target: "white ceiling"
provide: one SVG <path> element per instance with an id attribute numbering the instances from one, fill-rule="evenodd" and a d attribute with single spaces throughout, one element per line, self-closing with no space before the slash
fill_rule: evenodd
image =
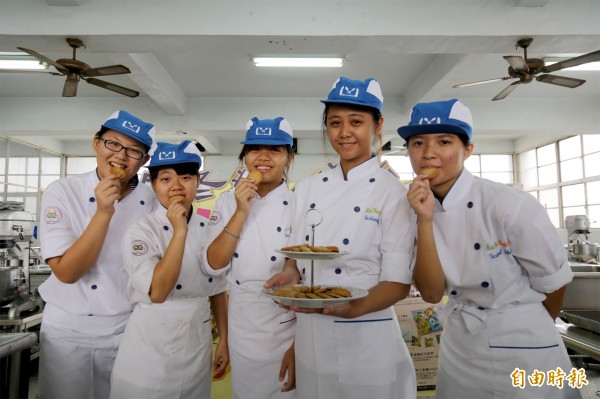
<path id="1" fill-rule="evenodd" d="M 127 65 L 133 73 L 101 79 L 140 91 L 140 97 L 133 99 L 81 82 L 77 98 L 61 98 L 64 77 L 41 73 L 0 73 L 0 135 L 15 137 L 67 154 L 89 154 L 89 142 L 102 120 L 120 107 L 156 124 L 160 139 L 175 139 L 178 129 L 200 140 L 211 153 L 237 153 L 246 121 L 253 116 L 264 118 L 286 116 L 301 141 L 320 137 L 321 100 L 339 75 L 361 80 L 372 76 L 380 81 L 384 96 L 385 133 L 397 145 L 396 127 L 407 122 L 413 103 L 458 97 L 471 107 L 475 122 L 475 141 L 488 151 L 517 151 L 573 134 L 600 133 L 597 117 L 600 113 L 600 72 L 559 71 L 553 74 L 588 80 L 583 86 L 572 89 L 536 82 L 520 86 L 503 101 L 489 101 L 513 80 L 455 89 L 455 84 L 507 76 L 507 64 L 502 55 L 523 55 L 514 43 L 522 37 L 534 37 L 528 57 L 571 56 L 600 50 L 600 2 L 593 0 L 302 0 L 241 1 L 157 0 L 0 0 L 0 52 L 15 51 L 17 46 L 32 49 L 52 59 L 70 58 L 71 52 L 65 41 L 66 36 L 81 38 L 87 47 L 78 51 L 77 58 L 95 67 L 116 64 Z M 339 69 L 278 69 L 253 67 L 251 56 L 290 55 L 343 56 L 346 65 Z"/>

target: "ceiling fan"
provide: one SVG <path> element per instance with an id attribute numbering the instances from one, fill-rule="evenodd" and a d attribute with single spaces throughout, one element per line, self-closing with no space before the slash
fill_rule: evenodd
<path id="1" fill-rule="evenodd" d="M 534 39 L 530 38 L 524 38 L 517 41 L 516 46 L 523 48 L 524 52 L 524 56 L 504 56 L 503 58 L 509 63 L 508 72 L 509 76 L 505 77 L 475 82 L 455 85 L 454 88 L 464 87 L 503 80 L 518 79 L 503 90 L 491 100 L 494 101 L 503 99 L 509 95 L 518 85 L 529 83 L 535 79 L 540 82 L 552 84 L 570 88 L 575 88 L 585 83 L 585 80 L 547 74 L 549 73 L 591 62 L 600 61 L 600 50 L 576 57 L 565 60 L 546 66 L 544 59 L 534 58 L 527 58 L 527 49 Z"/>
<path id="2" fill-rule="evenodd" d="M 53 66 L 59 73 L 49 72 L 54 75 L 66 76 L 65 82 L 62 94 L 63 97 L 76 97 L 78 84 L 81 79 L 85 80 L 87 83 L 131 97 L 137 97 L 140 92 L 95 78 L 98 76 L 106 76 L 132 73 L 129 69 L 122 65 L 114 65 L 94 68 L 82 61 L 76 59 L 76 50 L 81 47 L 85 47 L 82 41 L 76 38 L 66 38 L 68 44 L 73 50 L 73 54 L 72 59 L 59 59 L 55 61 L 35 51 L 17 46 L 18 49 L 27 53 L 41 61 Z"/>

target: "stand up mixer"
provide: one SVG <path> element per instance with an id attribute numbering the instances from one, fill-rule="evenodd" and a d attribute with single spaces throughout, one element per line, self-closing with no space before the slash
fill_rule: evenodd
<path id="1" fill-rule="evenodd" d="M 0 203 L 0 313 L 8 312 L 6 318 L 11 319 L 17 318 L 23 312 L 40 310 L 43 306 L 43 301 L 39 296 L 30 292 L 29 283 L 30 241 L 33 237 L 34 219 L 32 214 L 23 210 L 22 203 L 11 203 L 8 207 L 6 203 Z"/>
<path id="2" fill-rule="evenodd" d="M 590 221 L 587 215 L 574 215 L 565 217 L 565 227 L 567 230 L 569 245 L 568 249 L 569 253 L 569 259 L 574 261 L 586 263 L 598 263 L 598 245 L 588 241 L 588 237 L 590 233 Z"/>

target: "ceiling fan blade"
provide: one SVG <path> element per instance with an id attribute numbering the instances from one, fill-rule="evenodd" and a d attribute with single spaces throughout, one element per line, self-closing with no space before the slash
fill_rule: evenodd
<path id="1" fill-rule="evenodd" d="M 523 58 L 519 56 L 504 56 L 503 58 L 507 61 L 514 70 L 520 72 L 527 72 L 529 71 L 529 67 Z"/>
<path id="2" fill-rule="evenodd" d="M 91 68 L 81 71 L 81 75 L 86 77 L 105 76 L 131 73 L 131 71 L 126 67 L 122 65 L 111 65 L 113 66 L 108 66 L 95 68 Z"/>
<path id="3" fill-rule="evenodd" d="M 76 74 L 69 74 L 66 79 L 64 84 L 62 96 L 65 97 L 75 97 L 77 93 L 79 78 Z"/>
<path id="4" fill-rule="evenodd" d="M 551 72 L 584 64 L 592 62 L 600 61 L 600 50 L 593 52 L 576 57 L 565 60 L 542 68 L 542 72 Z"/>
<path id="5" fill-rule="evenodd" d="M 41 61 L 50 65 L 51 65 L 64 75 L 69 73 L 69 70 L 61 65 L 57 63 L 53 60 L 47 57 L 32 50 L 20 47 L 16 47 L 20 50 L 27 53 Z"/>
<path id="6" fill-rule="evenodd" d="M 507 80 L 512 78 L 510 77 L 501 77 L 503 78 L 498 78 L 480 81 L 468 83 L 461 84 L 455 85 L 452 87 L 455 88 L 466 87 L 476 85 L 488 83 L 503 80 Z"/>
<path id="7" fill-rule="evenodd" d="M 495 101 L 503 99 L 509 95 L 521 82 L 520 81 L 516 81 L 508 86 L 502 91 L 493 98 L 492 101 Z"/>
<path id="8" fill-rule="evenodd" d="M 139 96 L 139 92 L 112 83 L 97 79 L 93 78 L 85 79 L 85 81 L 93 85 L 122 94 L 129 97 L 135 97 Z"/>
<path id="9" fill-rule="evenodd" d="M 570 88 L 575 88 L 581 85 L 587 81 L 585 80 L 578 79 L 567 77 L 554 75 L 544 74 L 543 75 L 537 76 L 536 80 L 541 82 L 546 83 L 557 85 Z"/>

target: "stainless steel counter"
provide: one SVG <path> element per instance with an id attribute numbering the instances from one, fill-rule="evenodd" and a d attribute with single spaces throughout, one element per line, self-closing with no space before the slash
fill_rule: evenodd
<path id="1" fill-rule="evenodd" d="M 19 389 L 23 384 L 20 383 L 21 373 L 21 352 L 30 348 L 36 344 L 38 339 L 36 334 L 32 332 L 26 332 L 22 333 L 8 333 L 0 334 L 0 359 L 11 356 L 9 360 L 6 364 L 9 370 L 8 391 L 8 398 L 17 398 L 23 396 Z M 29 374 L 23 376 L 23 378 L 29 378 Z M 3 398 L 6 393 L 3 386 Z M 5 375 L 4 369 L 2 375 Z"/>
<path id="2" fill-rule="evenodd" d="M 600 335 L 590 331 L 581 328 L 557 318 L 555 322 L 556 328 L 557 328 L 566 347 L 574 350 L 575 351 L 600 361 Z"/>

